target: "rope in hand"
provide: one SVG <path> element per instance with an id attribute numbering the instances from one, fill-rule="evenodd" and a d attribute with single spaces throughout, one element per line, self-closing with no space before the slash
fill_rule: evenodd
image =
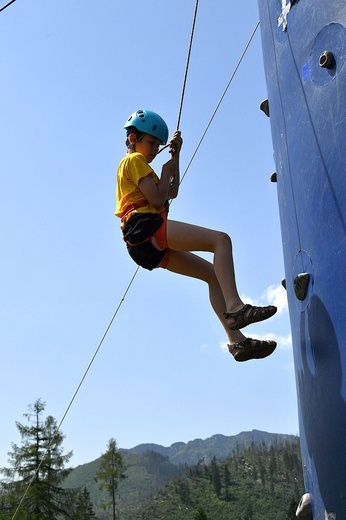
<path id="1" fill-rule="evenodd" d="M 54 441 L 83 383 L 107 335 L 131 287 L 140 268 L 138 265 L 117 307 L 93 355 L 74 393 L 62 418 L 53 435 L 50 443 L 24 493 L 14 513 L 11 520 L 14 520 L 33 482 L 43 463 L 45 457 L 51 448 Z M 211 124 L 225 96 L 228 89 L 234 78 L 259 26 L 259 22 L 258 22 L 249 39 L 245 48 L 217 105 L 188 164 L 182 177 L 180 183 L 182 182 Z M 196 5 L 192 32 L 189 49 L 187 64 L 185 72 L 184 82 L 178 119 L 178 127 L 180 123 L 188 69 L 194 29 L 196 17 L 198 0 L 196 0 Z M 16 0 L 13 0 L 9 3 L 12 3 Z"/>

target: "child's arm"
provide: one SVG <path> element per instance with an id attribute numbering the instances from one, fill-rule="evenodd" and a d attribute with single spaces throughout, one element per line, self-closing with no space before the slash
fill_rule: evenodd
<path id="1" fill-rule="evenodd" d="M 160 209 L 168 199 L 176 198 L 178 192 L 180 179 L 179 170 L 179 156 L 182 143 L 180 132 L 176 130 L 170 143 L 170 153 L 172 154 L 172 158 L 168 162 L 163 165 L 160 180 L 158 184 L 156 184 L 150 175 L 140 179 L 138 186 L 148 203 L 156 209 Z"/>
<path id="2" fill-rule="evenodd" d="M 160 209 L 170 197 L 170 194 L 172 178 L 176 176 L 179 171 L 177 167 L 177 163 L 175 159 L 171 159 L 163 165 L 160 180 L 158 184 L 156 184 L 150 175 L 140 179 L 138 186 L 148 203 L 156 209 Z"/>

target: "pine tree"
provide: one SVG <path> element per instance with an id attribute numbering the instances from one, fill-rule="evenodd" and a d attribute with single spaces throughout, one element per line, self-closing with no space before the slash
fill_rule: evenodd
<path id="1" fill-rule="evenodd" d="M 265 487 L 266 483 L 266 470 L 261 459 L 260 458 L 259 463 L 260 476 L 261 482 L 263 487 Z"/>
<path id="2" fill-rule="evenodd" d="M 85 486 L 82 492 L 79 491 L 75 499 L 75 510 L 72 516 L 72 520 L 81 520 L 94 519 L 96 515 L 93 509 L 92 503 L 90 499 L 90 494 Z"/>
<path id="3" fill-rule="evenodd" d="M 190 488 L 188 479 L 184 478 L 179 478 L 179 479 L 175 481 L 175 490 L 178 495 L 181 502 L 183 504 L 187 506 L 190 505 Z"/>
<path id="4" fill-rule="evenodd" d="M 63 434 L 57 430 L 57 425 L 55 419 L 49 415 L 45 421 L 40 418 L 45 408 L 45 404 L 39 398 L 35 403 L 29 406 L 29 412 L 23 415 L 28 419 L 29 425 L 25 425 L 15 422 L 22 439 L 22 445 L 11 444 L 13 451 L 8 453 L 11 467 L 1 469 L 2 473 L 13 481 L 2 483 L 9 511 L 15 511 L 20 505 L 20 518 L 24 520 L 30 519 L 49 520 L 53 518 L 68 518 L 68 513 L 65 502 L 69 493 L 59 486 L 71 470 L 65 469 L 65 465 L 72 456 L 72 451 L 64 455 L 61 446 L 64 438 Z"/>
<path id="5" fill-rule="evenodd" d="M 116 495 L 119 483 L 121 480 L 126 478 L 125 469 L 122 455 L 118 449 L 115 439 L 111 438 L 108 443 L 107 450 L 101 457 L 100 468 L 95 477 L 96 481 L 99 482 L 99 489 L 105 489 L 109 496 L 112 509 L 112 516 L 113 520 L 116 519 L 115 507 L 116 503 Z"/>
<path id="6" fill-rule="evenodd" d="M 228 464 L 226 463 L 224 466 L 224 480 L 223 478 L 224 486 L 224 492 L 226 502 L 231 500 L 231 495 L 230 491 L 231 481 L 230 473 Z"/>
<path id="7" fill-rule="evenodd" d="M 208 518 L 203 508 L 199 508 L 196 512 L 194 516 L 194 520 L 208 520 Z"/>
<path id="8" fill-rule="evenodd" d="M 248 520 L 253 520 L 254 516 L 254 510 L 252 502 L 251 503 L 250 499 L 246 505 L 245 510 L 245 519 Z"/>
<path id="9" fill-rule="evenodd" d="M 218 497 L 220 496 L 221 492 L 221 481 L 219 467 L 216 460 L 215 456 L 214 456 L 211 462 L 211 478 L 214 489 L 217 496 Z"/>

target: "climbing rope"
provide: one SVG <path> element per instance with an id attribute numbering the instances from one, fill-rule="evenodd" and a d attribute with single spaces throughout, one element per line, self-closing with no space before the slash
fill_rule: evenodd
<path id="1" fill-rule="evenodd" d="M 82 385 L 103 343 L 119 311 L 121 306 L 125 299 L 127 294 L 130 289 L 140 267 L 138 266 L 129 283 L 113 315 L 92 357 L 71 399 L 61 420 L 53 434 L 50 443 L 41 459 L 41 460 L 24 493 L 11 519 L 14 520 L 27 494 L 41 467 L 46 456 L 49 452 L 56 437 Z"/>
<path id="2" fill-rule="evenodd" d="M 196 22 L 198 6 L 198 0 L 196 0 L 194 13 L 192 26 L 189 45 L 188 49 L 187 58 L 184 75 L 182 90 L 179 109 L 176 129 L 179 130 L 180 124 L 183 105 L 185 94 L 187 79 L 189 68 L 191 52 L 194 35 L 195 26 Z M 160 149 L 158 153 L 160 153 L 165 149 L 171 145 L 167 144 Z"/>
<path id="3" fill-rule="evenodd" d="M 75 399 L 91 368 L 95 359 L 98 354 L 105 339 L 129 291 L 136 277 L 140 267 L 138 266 L 126 288 L 122 297 L 92 357 L 73 395 L 60 422 L 57 427 L 53 435 L 50 443 L 24 493 L 13 515 L 11 520 L 14 520 L 35 478 L 43 463 L 45 457 L 51 448 L 54 441 Z M 242 54 L 223 92 L 195 150 L 185 170 L 180 182 L 181 183 L 185 177 L 190 166 L 201 145 L 208 130 L 237 72 L 254 37 L 260 22 L 258 22 L 250 37 Z M 185 91 L 188 71 L 191 51 L 197 12 L 198 0 L 196 0 L 196 3 L 189 47 L 187 62 L 185 72 L 177 125 L 179 128 Z M 16 0 L 12 0 L 9 5 Z"/>
<path id="4" fill-rule="evenodd" d="M 7 3 L 7 4 L 0 8 L 0 12 L 4 11 L 4 10 L 16 1 L 17 0 L 11 0 L 11 1 Z"/>
<path id="5" fill-rule="evenodd" d="M 188 73 L 191 53 L 192 46 L 194 34 L 196 20 L 197 16 L 198 4 L 198 0 L 196 0 L 195 8 L 192 27 L 187 57 L 187 59 L 184 76 L 182 91 L 180 104 L 176 129 L 179 130 L 180 124 L 183 105 L 184 99 Z"/>
<path id="6" fill-rule="evenodd" d="M 193 153 L 191 158 L 180 180 L 180 185 L 184 179 L 191 164 L 198 150 L 201 145 L 208 130 L 229 88 L 241 64 L 252 41 L 255 35 L 260 24 L 260 22 L 258 21 L 243 51 L 229 80 L 211 117 L 200 139 L 194 152 Z"/>

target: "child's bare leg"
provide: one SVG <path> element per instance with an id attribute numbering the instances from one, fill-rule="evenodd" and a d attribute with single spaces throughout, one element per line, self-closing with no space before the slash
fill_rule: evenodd
<path id="1" fill-rule="evenodd" d="M 226 233 L 212 230 L 189 224 L 168 220 L 167 223 L 167 243 L 171 252 L 181 252 L 202 251 L 214 253 L 213 270 L 214 276 L 218 280 L 219 288 L 223 296 L 223 301 L 219 299 L 216 307 L 218 316 L 220 317 L 220 310 L 223 305 L 223 315 L 222 324 L 226 320 L 229 329 L 238 330 L 250 324 L 267 319 L 273 315 L 277 310 L 275 306 L 258 307 L 243 303 L 237 291 L 233 261 L 232 246 L 230 238 Z M 195 267 L 191 276 L 203 279 L 198 273 L 197 267 Z M 157 243 L 153 237 L 153 244 L 157 246 Z"/>
<path id="2" fill-rule="evenodd" d="M 167 241 L 170 249 L 176 251 L 202 251 L 214 253 L 214 273 L 219 283 L 224 300 L 224 307 L 222 311 L 234 312 L 242 308 L 244 304 L 239 296 L 236 285 L 233 261 L 232 246 L 230 237 L 225 233 L 189 224 L 168 220 L 167 223 Z M 199 278 L 199 276 L 191 275 Z"/>
<path id="3" fill-rule="evenodd" d="M 202 258 L 189 252 L 181 252 L 170 250 L 169 263 L 168 261 L 167 269 L 173 272 L 202 280 L 208 284 L 210 301 L 213 309 L 220 321 L 227 335 L 230 344 L 238 343 L 244 340 L 245 336 L 239 331 L 231 331 L 228 326 L 223 314 L 225 310 L 225 301 L 217 278 L 215 272 L 213 264 Z"/>

